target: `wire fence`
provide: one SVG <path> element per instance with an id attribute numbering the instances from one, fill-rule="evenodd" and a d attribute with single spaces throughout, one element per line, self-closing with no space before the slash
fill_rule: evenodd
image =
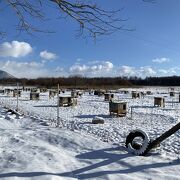
<path id="1" fill-rule="evenodd" d="M 129 132 L 134 129 L 141 129 L 147 132 L 152 139 L 156 138 L 161 134 L 170 128 L 170 125 L 175 125 L 179 120 L 179 114 L 178 116 L 179 107 L 178 105 L 169 107 L 168 105 L 166 108 L 141 106 L 132 106 L 128 108 L 128 112 L 127 117 L 121 118 L 119 121 L 119 118 L 107 118 L 106 124 L 100 125 L 93 125 L 90 123 L 82 123 L 78 118 L 74 118 L 73 120 L 68 117 L 59 118 L 59 123 L 58 127 L 64 128 L 73 131 L 79 131 L 88 134 L 92 135 L 105 142 L 109 142 L 114 144 L 123 145 L 124 147 L 126 137 Z M 54 112 L 49 112 L 48 115 L 35 110 L 37 108 L 25 108 L 23 104 L 19 103 L 19 112 L 24 115 L 35 119 L 40 119 L 45 121 L 49 123 L 52 128 L 57 127 L 57 118 Z M 171 156 L 176 155 L 179 159 L 180 155 L 180 132 L 177 132 L 165 141 L 161 144 L 160 152 L 166 153 Z M 9 98 L 1 98 L 0 101 L 1 106 L 10 109 L 16 109 L 16 101 Z M 41 111 L 46 112 L 48 107 L 41 107 Z"/>

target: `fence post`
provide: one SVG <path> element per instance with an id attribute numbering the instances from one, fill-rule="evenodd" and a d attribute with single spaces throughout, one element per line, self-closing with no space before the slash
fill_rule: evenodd
<path id="1" fill-rule="evenodd" d="M 173 97 L 172 99 L 172 109 L 173 107 Z"/>
<path id="2" fill-rule="evenodd" d="M 131 105 L 131 119 L 133 119 L 133 107 Z"/>
<path id="3" fill-rule="evenodd" d="M 61 125 L 60 124 L 59 119 L 59 85 L 58 83 L 58 87 L 57 100 L 57 126 Z"/>
<path id="4" fill-rule="evenodd" d="M 18 98 L 19 94 L 19 85 L 17 81 L 17 102 L 16 111 L 18 111 L 19 107 L 19 96 Z"/>

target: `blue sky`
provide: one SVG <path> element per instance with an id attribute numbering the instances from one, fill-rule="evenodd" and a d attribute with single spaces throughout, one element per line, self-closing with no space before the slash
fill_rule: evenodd
<path id="1" fill-rule="evenodd" d="M 7 32 L 7 36 L 0 40 L 0 65 L 1 69 L 7 71 L 17 77 L 27 77 L 31 78 L 45 76 L 66 76 L 78 74 L 86 76 L 138 76 L 142 77 L 149 76 L 159 76 L 180 75 L 180 34 L 180 25 L 179 21 L 180 15 L 180 0 L 156 0 L 156 3 L 146 3 L 139 0 L 118 0 L 114 1 L 106 0 L 98 0 L 98 4 L 103 8 L 112 10 L 115 9 L 124 8 L 120 15 L 128 21 L 122 23 L 128 28 L 135 30 L 130 32 L 124 31 L 119 31 L 112 35 L 101 37 L 96 42 L 92 39 L 77 38 L 75 35 L 79 25 L 70 19 L 58 19 L 58 12 L 54 6 L 49 4 L 45 5 L 47 20 L 42 23 L 38 21 L 33 21 L 40 29 L 49 29 L 56 32 L 51 34 L 38 33 L 31 36 L 25 33 L 18 34 L 15 30 L 15 26 L 17 22 L 13 13 L 7 7 L 1 12 L 0 21 L 1 23 L 0 28 Z"/>

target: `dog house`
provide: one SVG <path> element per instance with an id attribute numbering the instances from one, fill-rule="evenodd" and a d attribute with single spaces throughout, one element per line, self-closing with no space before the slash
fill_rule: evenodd
<path id="1" fill-rule="evenodd" d="M 27 91 L 25 92 L 31 91 L 31 88 L 26 87 L 25 86 L 24 91 Z"/>
<path id="2" fill-rule="evenodd" d="M 43 93 L 47 92 L 47 88 L 40 88 L 40 93 Z"/>
<path id="3" fill-rule="evenodd" d="M 170 88 L 170 91 L 174 91 L 175 89 L 174 88 Z"/>
<path id="4" fill-rule="evenodd" d="M 30 100 L 39 100 L 40 94 L 36 92 L 31 92 L 30 95 Z"/>
<path id="5" fill-rule="evenodd" d="M 94 91 L 92 90 L 90 90 L 88 91 L 89 95 L 92 95 Z"/>
<path id="6" fill-rule="evenodd" d="M 21 95 L 21 91 L 19 90 L 13 90 L 13 97 L 18 97 L 16 96 L 20 97 Z"/>
<path id="7" fill-rule="evenodd" d="M 114 97 L 114 94 L 110 93 L 106 93 L 104 94 L 105 100 L 106 101 L 112 101 Z"/>
<path id="8" fill-rule="evenodd" d="M 94 93 L 94 95 L 102 96 L 107 92 L 104 90 L 95 90 Z"/>
<path id="9" fill-rule="evenodd" d="M 175 96 L 175 92 L 172 91 L 168 94 L 170 94 L 170 97 L 174 97 Z"/>
<path id="10" fill-rule="evenodd" d="M 152 95 L 152 92 L 151 91 L 147 91 L 146 94 L 148 95 Z"/>
<path id="11" fill-rule="evenodd" d="M 140 98 L 140 93 L 135 91 L 132 91 L 132 98 Z"/>
<path id="12" fill-rule="evenodd" d="M 140 92 L 140 96 L 144 98 L 144 97 L 146 94 L 146 92 Z"/>
<path id="13" fill-rule="evenodd" d="M 49 92 L 49 96 L 50 100 L 51 98 L 55 98 L 53 97 L 57 95 L 57 91 L 53 90 L 50 90 Z"/>
<path id="14" fill-rule="evenodd" d="M 83 95 L 83 91 L 79 91 L 78 93 L 78 97 L 79 95 L 80 97 Z"/>
<path id="15" fill-rule="evenodd" d="M 0 90 L 0 94 L 4 94 L 5 92 L 5 90 Z"/>
<path id="16" fill-rule="evenodd" d="M 119 116 L 121 117 L 126 116 L 127 110 L 127 102 L 111 102 L 110 100 L 109 105 L 109 109 L 110 115 L 114 115 Z"/>
<path id="17" fill-rule="evenodd" d="M 94 92 L 94 95 L 98 95 L 99 93 L 98 89 L 97 91 L 96 89 Z"/>
<path id="18" fill-rule="evenodd" d="M 30 92 L 31 91 L 32 92 L 36 92 L 39 91 L 35 88 L 31 88 Z"/>
<path id="19" fill-rule="evenodd" d="M 128 94 L 130 92 L 126 90 L 125 90 L 121 92 L 124 94 Z"/>
<path id="20" fill-rule="evenodd" d="M 165 99 L 162 97 L 154 97 L 154 106 L 165 107 Z"/>
<path id="21" fill-rule="evenodd" d="M 59 105 L 60 107 L 75 106 L 77 105 L 77 99 L 70 96 L 63 96 L 59 97 Z"/>
<path id="22" fill-rule="evenodd" d="M 78 91 L 71 91 L 71 97 L 76 98 L 78 97 L 79 93 Z"/>
<path id="23" fill-rule="evenodd" d="M 5 93 L 7 93 L 7 95 L 11 95 L 9 94 L 14 90 L 10 89 L 5 89 Z"/>

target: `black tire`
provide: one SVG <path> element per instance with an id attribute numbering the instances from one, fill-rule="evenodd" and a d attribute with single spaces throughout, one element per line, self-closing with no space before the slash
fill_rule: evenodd
<path id="1" fill-rule="evenodd" d="M 141 130 L 135 130 L 131 132 L 130 132 L 126 138 L 126 146 L 130 152 L 131 152 L 136 155 L 143 155 L 147 148 L 148 148 L 150 141 L 150 140 L 147 134 Z M 137 144 L 133 144 L 133 140 L 137 137 L 141 137 L 143 140 L 143 141 L 142 145 Z"/>

